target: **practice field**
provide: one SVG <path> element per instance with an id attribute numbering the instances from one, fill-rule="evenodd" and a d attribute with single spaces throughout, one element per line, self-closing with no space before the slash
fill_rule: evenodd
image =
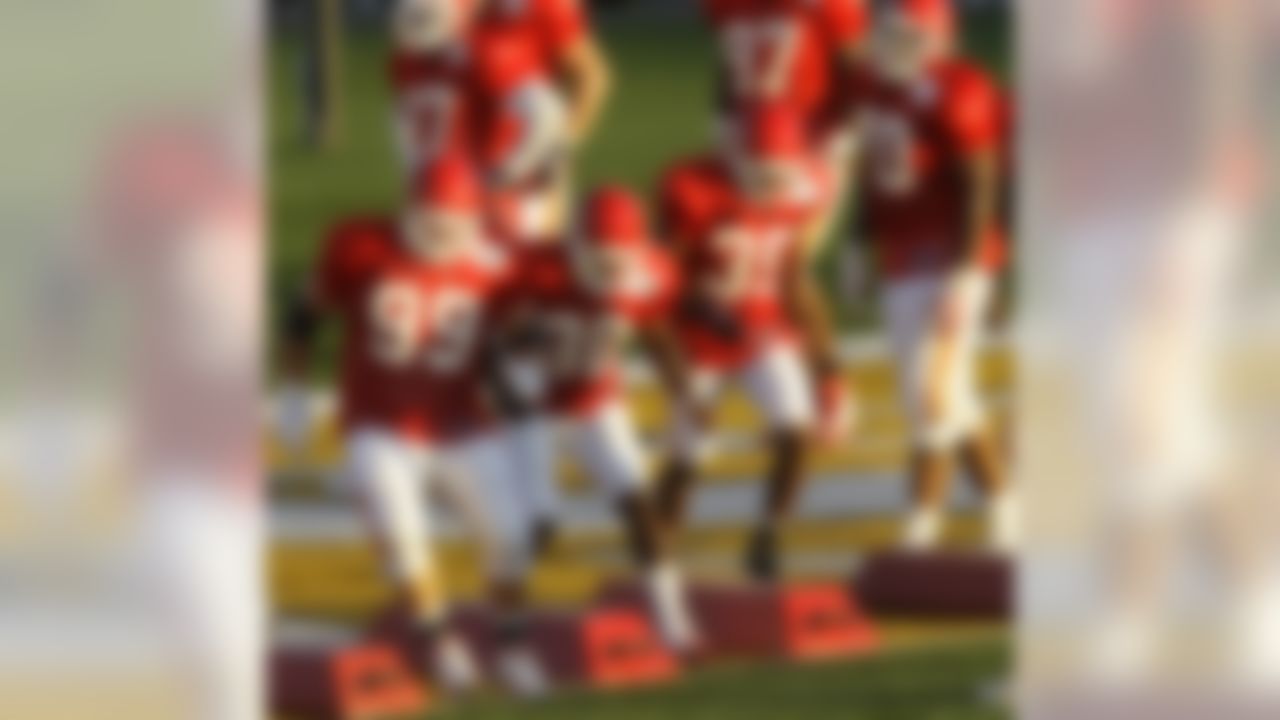
<path id="1" fill-rule="evenodd" d="M 571 692 L 534 707 L 487 696 L 432 713 L 443 720 L 494 720 L 501 718 L 621 720 L 802 717 L 809 719 L 961 720 L 1010 717 L 1008 709 L 992 699 L 1011 661 L 1007 627 L 918 621 L 885 623 L 886 650 L 864 659 L 811 665 L 741 664 L 702 668 L 670 686 L 622 693 Z M 283 34 L 273 39 L 271 77 L 271 297 L 275 301 L 299 285 L 326 227 L 346 214 L 393 211 L 401 195 L 399 169 L 391 147 L 389 110 L 382 68 L 387 46 L 376 34 L 352 33 L 347 39 L 343 70 L 344 138 L 339 147 L 321 154 L 302 144 L 297 38 Z M 664 167 L 679 154 L 705 147 L 711 138 L 711 40 L 693 25 L 633 17 L 622 21 L 605 16 L 600 28 L 617 74 L 617 90 L 599 135 L 581 158 L 579 173 L 583 184 L 610 179 L 648 190 Z M 276 615 L 357 625 L 386 604 L 388 594 L 366 542 L 345 520 L 351 504 L 333 492 L 329 480 L 340 449 L 332 426 L 327 426 L 301 457 L 290 457 L 276 442 L 267 442 L 273 470 L 274 519 L 270 577 Z M 905 442 L 904 426 L 895 402 L 891 371 L 882 353 L 851 361 L 847 369 L 865 410 L 863 430 L 847 446 L 822 454 L 815 465 L 821 490 L 851 509 L 833 513 L 822 507 L 827 495 L 812 498 L 815 511 L 797 519 L 784 533 L 789 577 L 845 579 L 860 557 L 893 541 L 902 488 L 898 479 Z M 701 578 L 737 577 L 748 514 L 763 462 L 753 416 L 739 397 L 728 398 L 720 413 L 731 442 L 709 468 L 710 520 L 695 523 L 680 541 L 680 555 L 691 575 Z M 602 580 L 629 570 L 617 529 L 573 528 L 532 577 L 532 594 L 539 603 L 578 604 L 590 598 Z M 996 73 L 1007 77 L 1006 17 L 991 15 L 969 21 L 966 41 Z M 449 590 L 464 599 L 478 596 L 482 584 L 470 546 L 450 537 L 444 544 L 441 561 Z M 632 405 L 648 437 L 657 437 L 665 426 L 664 402 L 653 390 L 640 387 Z M 997 350 L 983 359 L 983 386 L 991 397 L 1006 399 L 1013 370 L 1007 357 Z M 948 541 L 968 545 L 980 538 L 981 524 L 969 505 L 950 529 Z M 846 328 L 864 333 L 873 328 L 874 307 L 838 305 Z"/>

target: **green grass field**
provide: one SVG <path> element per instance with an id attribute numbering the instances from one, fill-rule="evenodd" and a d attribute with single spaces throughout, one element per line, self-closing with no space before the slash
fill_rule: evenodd
<path id="1" fill-rule="evenodd" d="M 604 693 L 571 692 L 533 706 L 500 699 L 483 699 L 441 709 L 431 715 L 439 720 L 568 720 L 608 718 L 612 720 L 771 720 L 781 718 L 803 718 L 807 720 L 992 720 L 1010 717 L 992 692 L 1009 660 L 1008 648 L 1000 642 L 979 640 L 932 650 L 909 649 L 860 661 L 794 666 L 763 664 L 712 668 L 670 686 L 648 690 Z"/>

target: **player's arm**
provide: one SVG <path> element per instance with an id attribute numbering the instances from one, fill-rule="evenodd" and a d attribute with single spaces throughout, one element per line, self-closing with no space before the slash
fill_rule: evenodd
<path id="1" fill-rule="evenodd" d="M 1000 162 L 994 149 L 987 148 L 971 153 L 965 160 L 965 172 L 968 180 L 967 217 L 964 251 L 964 266 L 971 268 L 981 267 L 984 240 L 998 221 L 1000 209 Z"/>
<path id="2" fill-rule="evenodd" d="M 276 393 L 280 404 L 276 422 L 277 437 L 289 448 L 302 449 L 311 437 L 314 420 L 310 388 L 315 364 L 316 350 L 326 311 L 326 307 L 316 286 L 310 283 L 306 288 L 295 292 L 285 300 L 284 308 L 279 320 L 276 364 L 279 382 Z"/>
<path id="3" fill-rule="evenodd" d="M 953 145 L 957 147 L 963 159 L 966 193 L 966 221 L 964 229 L 963 259 L 965 268 L 980 268 L 984 242 L 999 220 L 1002 181 L 999 148 L 1002 114 L 997 91 L 991 83 L 978 74 L 969 77 L 950 96 L 944 109 L 945 128 Z"/>
<path id="4" fill-rule="evenodd" d="M 835 95 L 830 110 L 829 126 L 824 139 L 829 153 L 838 153 L 850 161 L 857 148 L 860 135 L 856 115 L 856 96 L 861 85 L 867 57 L 866 43 L 869 21 L 863 0 L 826 0 L 824 23 L 831 35 L 835 51 Z"/>
<path id="5" fill-rule="evenodd" d="M 674 331 L 669 322 L 653 322 L 645 325 L 638 331 L 638 342 L 664 388 L 674 397 L 685 397 L 689 391 L 689 373 L 687 364 Z"/>
<path id="6" fill-rule="evenodd" d="M 601 115 L 612 88 L 612 70 L 601 45 L 591 30 L 580 0 L 546 0 L 541 18 L 543 40 L 556 59 L 559 79 L 568 99 L 568 128 L 571 142 L 578 144 L 586 141 L 593 131 Z"/>
<path id="7" fill-rule="evenodd" d="M 518 120 L 519 135 L 499 166 L 496 181 L 500 185 L 508 185 L 522 182 L 544 170 L 559 157 L 564 145 L 564 111 L 560 99 L 550 87 L 540 84 L 527 84 L 514 93 L 509 101 L 509 107 Z"/>
<path id="8" fill-rule="evenodd" d="M 324 318 L 346 297 L 351 294 L 359 283 L 362 269 L 352 258 L 361 255 L 350 251 L 361 243 L 352 226 L 339 225 L 326 237 L 314 267 L 302 285 L 292 291 L 285 301 L 278 328 L 279 352 L 278 358 L 280 377 L 288 384 L 304 384 L 311 375 L 319 337 Z"/>
<path id="9" fill-rule="evenodd" d="M 324 314 L 324 307 L 314 286 L 308 285 L 305 289 L 294 293 L 286 300 L 280 320 L 279 336 L 279 371 L 283 379 L 290 381 L 303 381 L 311 375 L 316 345 Z"/>
<path id="10" fill-rule="evenodd" d="M 561 75 L 569 96 L 569 125 L 570 139 L 575 145 L 583 143 L 590 137 L 597 125 L 612 90 L 612 69 L 598 40 L 590 34 L 584 34 L 566 50 L 561 59 Z"/>
<path id="11" fill-rule="evenodd" d="M 819 412 L 816 434 L 824 443 L 833 444 L 840 442 L 849 432 L 854 422 L 853 404 L 841 372 L 837 339 L 828 304 L 814 272 L 801 254 L 797 252 L 788 266 L 784 287 L 788 309 L 802 336 L 808 357 L 813 389 Z"/>
<path id="12" fill-rule="evenodd" d="M 816 275 L 803 255 L 796 253 L 788 263 L 784 285 L 785 300 L 789 314 L 802 335 L 809 358 L 810 366 L 814 377 L 819 380 L 839 374 L 839 362 L 836 335 L 830 309 Z"/>
<path id="13" fill-rule="evenodd" d="M 505 417 L 512 419 L 526 418 L 538 411 L 545 399 L 545 348 L 547 339 L 530 313 L 519 310 L 509 310 L 492 323 L 495 331 L 488 334 L 481 351 L 481 368 L 498 411 Z"/>

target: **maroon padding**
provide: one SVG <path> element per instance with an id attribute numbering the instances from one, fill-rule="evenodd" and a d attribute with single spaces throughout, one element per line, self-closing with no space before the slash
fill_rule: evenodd
<path id="1" fill-rule="evenodd" d="M 809 583 L 788 586 L 716 585 L 690 585 L 689 600 L 708 652 L 717 656 L 763 658 L 812 659 L 853 656 L 874 650 L 881 644 L 878 632 L 847 591 L 839 583 Z M 607 585 L 602 595 L 604 601 L 621 605 L 648 608 L 647 595 L 633 582 L 620 582 Z"/>
<path id="2" fill-rule="evenodd" d="M 404 663 L 401 654 L 388 645 L 365 643 L 339 647 L 281 647 L 273 650 L 271 660 L 271 705 L 273 714 L 339 720 L 370 720 L 420 714 L 428 709 L 429 694 L 424 686 Z"/>
<path id="3" fill-rule="evenodd" d="M 917 552 L 895 551 L 871 556 L 855 576 L 852 591 L 873 614 L 890 616 L 979 619 L 1008 619 L 1013 614 L 1013 564 L 1006 558 L 991 554 L 974 552 Z"/>
<path id="4" fill-rule="evenodd" d="M 646 615 L 637 609 L 621 607 L 595 607 L 581 610 L 539 610 L 529 615 L 530 642 L 551 678 L 558 684 L 584 685 L 590 687 L 625 687 L 662 683 L 676 678 L 681 670 L 679 660 L 661 641 Z M 482 666 L 492 675 L 497 648 L 495 639 L 496 613 L 482 605 L 465 605 L 454 610 L 450 621 L 472 648 Z M 426 660 L 421 644 L 393 614 L 386 614 L 375 623 L 373 634 L 384 637 L 400 636 L 399 645 L 411 654 Z"/>

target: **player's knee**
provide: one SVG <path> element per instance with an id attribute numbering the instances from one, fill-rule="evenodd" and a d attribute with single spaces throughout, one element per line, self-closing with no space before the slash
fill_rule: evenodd
<path id="1" fill-rule="evenodd" d="M 930 451 L 950 451 L 955 449 L 962 443 L 971 437 L 980 429 L 982 421 L 980 413 L 973 411 L 954 411 L 920 418 L 916 423 L 913 434 L 914 445 L 920 449 Z"/>
<path id="2" fill-rule="evenodd" d="M 804 438 L 811 434 L 816 424 L 816 414 L 811 404 L 797 397 L 788 402 L 780 403 L 771 410 L 770 426 L 775 437 L 794 439 Z"/>

